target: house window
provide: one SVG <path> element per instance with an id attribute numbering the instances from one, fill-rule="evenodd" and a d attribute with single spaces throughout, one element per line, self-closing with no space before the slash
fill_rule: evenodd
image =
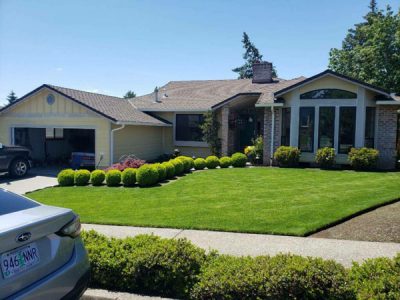
<path id="1" fill-rule="evenodd" d="M 282 119 L 281 138 L 281 145 L 284 146 L 289 146 L 290 144 L 290 126 L 291 112 L 290 108 L 282 108 Z"/>
<path id="2" fill-rule="evenodd" d="M 355 99 L 357 98 L 357 94 L 349 91 L 338 89 L 317 89 L 319 90 L 315 90 L 304 93 L 300 95 L 300 99 Z"/>
<path id="3" fill-rule="evenodd" d="M 63 139 L 64 137 L 64 133 L 63 128 L 46 128 L 46 134 L 45 132 L 46 139 Z"/>
<path id="4" fill-rule="evenodd" d="M 374 148 L 375 126 L 375 107 L 368 107 L 366 108 L 365 133 L 365 139 L 364 146 L 370 148 Z"/>
<path id="5" fill-rule="evenodd" d="M 314 128 L 315 108 L 313 107 L 301 107 L 300 110 L 299 134 L 299 147 L 302 152 L 313 152 L 314 147 Z"/>
<path id="6" fill-rule="evenodd" d="M 356 115 L 356 107 L 340 107 L 339 124 L 339 153 L 343 154 L 347 154 L 354 145 L 355 143 L 355 137 Z"/>
<path id="7" fill-rule="evenodd" d="M 334 135 L 335 113 L 335 107 L 320 107 L 319 110 L 319 125 L 318 146 L 319 148 L 328 147 L 334 147 Z"/>
<path id="8" fill-rule="evenodd" d="M 202 114 L 176 114 L 175 141 L 203 141 L 203 134 L 200 126 L 203 122 L 204 118 Z"/>

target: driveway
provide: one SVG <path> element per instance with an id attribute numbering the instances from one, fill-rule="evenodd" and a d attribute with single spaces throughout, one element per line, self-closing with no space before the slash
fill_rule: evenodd
<path id="1" fill-rule="evenodd" d="M 59 170 L 55 168 L 34 168 L 29 172 L 29 176 L 19 179 L 15 179 L 11 178 L 6 175 L 0 175 L 0 187 L 21 195 L 32 191 L 49 187 L 53 186 L 58 184 L 56 177 Z"/>

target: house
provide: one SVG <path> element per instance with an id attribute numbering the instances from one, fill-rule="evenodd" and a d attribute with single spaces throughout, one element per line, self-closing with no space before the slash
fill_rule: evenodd
<path id="1" fill-rule="evenodd" d="M 281 145 L 298 146 L 302 151 L 301 162 L 313 162 L 317 148 L 334 147 L 337 152 L 337 163 L 346 164 L 348 151 L 352 147 L 374 147 L 380 151 L 379 167 L 389 169 L 395 167 L 396 154 L 400 149 L 400 130 L 399 125 L 400 97 L 380 88 L 328 70 L 309 78 L 301 77 L 288 80 L 272 77 L 272 63 L 260 62 L 253 66 L 254 79 L 226 80 L 172 81 L 151 94 L 129 99 L 125 99 L 81 91 L 44 84 L 13 103 L 0 109 L 0 142 L 26 145 L 31 148 L 36 159 L 56 161 L 70 156 L 70 152 L 89 152 L 95 154 L 97 165 L 106 166 L 129 153 L 149 161 L 164 153 L 172 153 L 176 147 L 185 155 L 205 157 L 210 154 L 209 146 L 202 139 L 202 133 L 199 127 L 205 112 L 212 110 L 216 112 L 221 126 L 219 134 L 222 142 L 222 151 L 224 155 L 243 150 L 257 135 L 262 135 L 264 140 L 264 164 L 271 164 L 273 152 Z"/>

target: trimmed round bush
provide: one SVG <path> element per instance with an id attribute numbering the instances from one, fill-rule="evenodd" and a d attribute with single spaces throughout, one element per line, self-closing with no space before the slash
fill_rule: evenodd
<path id="1" fill-rule="evenodd" d="M 142 187 L 143 187 L 151 186 L 157 183 L 159 178 L 159 173 L 157 168 L 153 165 L 146 164 L 137 169 L 137 171 L 136 176 L 138 184 Z"/>
<path id="2" fill-rule="evenodd" d="M 379 156 L 379 151 L 375 149 L 371 148 L 367 148 L 363 147 L 364 148 L 352 148 L 349 153 L 348 155 L 348 159 L 350 163 L 351 166 L 356 170 L 371 170 L 376 169 Z"/>
<path id="3" fill-rule="evenodd" d="M 120 185 L 121 181 L 121 171 L 117 170 L 110 170 L 106 173 L 106 177 L 105 178 L 107 186 L 111 187 L 118 186 Z"/>
<path id="4" fill-rule="evenodd" d="M 165 162 L 161 164 L 164 165 L 166 169 L 166 178 L 169 179 L 173 178 L 175 175 L 175 166 L 170 162 Z"/>
<path id="5" fill-rule="evenodd" d="M 189 291 L 196 281 L 201 267 L 207 259 L 204 250 L 197 247 L 185 239 L 165 239 L 152 235 L 143 235 L 122 239 L 109 238 L 94 231 L 81 233 L 91 262 L 91 281 L 94 286 L 104 289 L 151 295 L 155 295 L 177 299 L 189 299 Z"/>
<path id="6" fill-rule="evenodd" d="M 207 168 L 210 169 L 214 169 L 218 166 L 219 166 L 220 163 L 218 157 L 214 156 L 208 156 L 205 160 Z"/>
<path id="7" fill-rule="evenodd" d="M 245 154 L 238 152 L 236 153 L 235 153 L 231 156 L 232 164 L 233 167 L 245 167 L 246 165 L 247 160 L 247 156 Z"/>
<path id="8" fill-rule="evenodd" d="M 83 169 L 81 170 L 79 170 L 75 171 L 74 177 L 74 181 L 77 186 L 84 186 L 88 184 L 90 179 L 90 171 Z"/>
<path id="9" fill-rule="evenodd" d="M 333 148 L 327 147 L 323 147 L 325 148 L 318 149 L 316 155 L 316 163 L 322 168 L 331 168 L 334 166 L 335 162 L 335 156 L 336 158 L 335 149 Z"/>
<path id="10" fill-rule="evenodd" d="M 152 165 L 157 169 L 158 173 L 158 181 L 163 181 L 167 178 L 166 167 L 163 165 L 159 163 L 154 164 Z"/>
<path id="11" fill-rule="evenodd" d="M 294 167 L 298 165 L 300 157 L 301 152 L 300 151 L 297 147 L 285 146 L 279 146 L 274 154 L 274 159 L 279 163 L 277 164 L 281 167 Z"/>
<path id="12" fill-rule="evenodd" d="M 95 170 L 91 172 L 91 176 L 90 180 L 93 186 L 98 186 L 102 185 L 105 179 L 105 172 L 102 170 Z"/>
<path id="13" fill-rule="evenodd" d="M 180 156 L 176 158 L 182 161 L 181 162 L 184 164 L 184 172 L 189 172 L 192 166 L 191 167 L 191 162 L 189 158 L 189 157 L 184 156 Z"/>
<path id="14" fill-rule="evenodd" d="M 60 171 L 57 176 L 57 179 L 60 186 L 72 186 L 74 185 L 74 181 L 75 171 L 71 169 L 65 169 L 61 171 Z"/>
<path id="15" fill-rule="evenodd" d="M 325 261 L 321 259 L 308 258 L 286 254 L 273 257 L 263 256 L 254 258 L 246 257 L 220 256 L 204 266 L 197 282 L 191 292 L 191 299 L 315 299 L 354 299 L 353 294 L 347 282 L 347 273 L 344 267 L 334 261 Z"/>
<path id="16" fill-rule="evenodd" d="M 206 167 L 206 163 L 205 159 L 201 158 L 198 158 L 194 160 L 194 168 L 197 170 L 202 170 Z"/>
<path id="17" fill-rule="evenodd" d="M 224 156 L 226 157 L 221 157 L 219 160 L 221 169 L 222 168 L 227 168 L 232 165 L 232 159 L 230 157 Z"/>
<path id="18" fill-rule="evenodd" d="M 135 185 L 136 181 L 136 169 L 134 168 L 126 168 L 122 173 L 121 177 L 122 181 L 122 184 L 127 187 L 131 187 Z"/>
<path id="19" fill-rule="evenodd" d="M 184 170 L 184 166 L 183 162 L 180 159 L 176 158 L 170 161 L 174 166 L 175 168 L 175 175 L 179 175 L 183 174 Z"/>

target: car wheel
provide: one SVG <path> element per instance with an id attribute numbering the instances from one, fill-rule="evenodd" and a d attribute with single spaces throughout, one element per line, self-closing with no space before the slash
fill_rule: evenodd
<path id="1" fill-rule="evenodd" d="M 11 163 L 10 170 L 10 175 L 13 177 L 22 177 L 26 175 L 28 171 L 29 168 L 28 163 L 26 160 L 22 159 L 16 159 Z"/>

